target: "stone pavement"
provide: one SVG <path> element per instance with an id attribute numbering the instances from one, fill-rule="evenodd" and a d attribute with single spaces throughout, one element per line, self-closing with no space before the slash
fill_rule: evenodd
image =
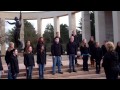
<path id="1" fill-rule="evenodd" d="M 63 55 L 62 57 L 62 61 L 63 65 L 67 66 L 68 64 L 69 66 L 69 60 L 67 56 L 68 55 Z M 19 62 L 19 68 L 21 69 L 25 69 L 25 67 L 23 63 L 24 58 L 19 56 L 18 58 Z M 53 65 L 52 61 L 52 57 L 51 56 L 47 56 L 47 60 L 46 67 L 52 67 L 52 63 Z M 4 59 L 2 59 L 3 66 L 4 70 L 7 70 L 7 66 Z M 82 59 L 78 59 L 78 63 L 81 64 L 83 63 L 83 60 Z M 35 64 L 35 67 L 38 67 L 37 63 L 36 63 Z M 35 63 L 36 62 L 36 57 L 35 55 Z M 90 63 L 90 60 L 87 62 Z"/>

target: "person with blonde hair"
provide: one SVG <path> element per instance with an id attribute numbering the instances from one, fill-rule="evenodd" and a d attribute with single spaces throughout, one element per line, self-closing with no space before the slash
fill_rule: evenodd
<path id="1" fill-rule="evenodd" d="M 107 50 L 106 54 L 104 56 L 103 60 L 103 64 L 101 65 L 103 65 L 106 77 L 106 79 L 118 79 L 119 69 L 119 59 L 118 54 L 115 50 L 115 46 L 114 46 L 113 42 L 110 42 L 110 41 L 106 43 L 105 46 Z"/>
<path id="2" fill-rule="evenodd" d="M 11 72 L 10 62 L 10 58 L 12 54 L 11 52 L 14 48 L 14 44 L 15 43 L 11 42 L 10 41 L 9 46 L 6 52 L 5 56 L 5 60 L 8 67 L 8 79 L 12 79 Z"/>
<path id="3" fill-rule="evenodd" d="M 85 39 L 83 39 L 81 47 L 80 46 L 81 55 L 83 59 L 83 70 L 85 71 L 89 71 L 88 66 L 88 61 L 90 54 L 89 54 L 90 52 L 89 48 L 87 44 L 87 40 Z"/>

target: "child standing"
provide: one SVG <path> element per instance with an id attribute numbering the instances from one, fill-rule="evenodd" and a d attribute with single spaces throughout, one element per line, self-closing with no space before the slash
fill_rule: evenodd
<path id="1" fill-rule="evenodd" d="M 46 46 L 45 46 L 43 37 L 41 37 L 40 40 L 37 45 L 37 63 L 39 67 L 39 79 L 44 79 L 44 69 L 46 62 Z"/>
<path id="2" fill-rule="evenodd" d="M 35 67 L 34 56 L 32 52 L 32 47 L 30 45 L 27 49 L 26 53 L 24 55 L 24 64 L 26 68 L 26 75 L 27 73 L 26 78 L 28 79 L 32 79 L 32 75 L 33 67 L 34 65 Z"/>
<path id="3" fill-rule="evenodd" d="M 16 79 L 19 72 L 19 68 L 17 56 L 18 54 L 18 50 L 17 49 L 13 49 L 11 52 L 12 54 L 10 58 L 10 65 L 11 69 L 12 79 Z"/>

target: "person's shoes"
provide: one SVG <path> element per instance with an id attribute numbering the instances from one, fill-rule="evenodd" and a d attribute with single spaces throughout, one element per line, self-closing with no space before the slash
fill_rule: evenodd
<path id="1" fill-rule="evenodd" d="M 100 71 L 96 71 L 96 74 L 100 74 Z"/>
<path id="2" fill-rule="evenodd" d="M 63 72 L 58 72 L 59 74 L 63 74 Z"/>
<path id="3" fill-rule="evenodd" d="M 85 69 L 85 71 L 89 71 L 89 69 Z"/>
<path id="4" fill-rule="evenodd" d="M 52 73 L 52 75 L 55 75 L 55 73 Z"/>
<path id="5" fill-rule="evenodd" d="M 73 70 L 73 72 L 78 72 L 75 70 Z"/>
<path id="6" fill-rule="evenodd" d="M 69 70 L 69 74 L 70 73 L 73 71 Z"/>
<path id="7" fill-rule="evenodd" d="M 77 63 L 74 65 L 79 66 L 81 65 Z"/>

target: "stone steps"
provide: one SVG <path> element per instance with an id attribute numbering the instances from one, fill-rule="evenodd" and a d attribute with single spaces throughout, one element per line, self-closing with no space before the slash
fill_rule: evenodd
<path id="1" fill-rule="evenodd" d="M 62 66 L 62 68 L 63 74 L 59 74 L 57 73 L 54 75 L 52 75 L 52 68 L 50 67 L 46 67 L 45 70 L 45 76 L 44 74 L 46 80 L 47 79 L 79 79 L 77 78 L 83 79 L 88 77 L 88 79 L 89 79 L 95 76 L 100 77 L 101 77 L 99 73 L 99 75 L 95 74 L 95 68 L 91 67 L 89 67 L 89 71 L 82 71 L 82 65 L 78 66 L 80 67 L 76 67 L 77 72 L 73 73 L 75 72 L 69 73 L 68 70 L 69 70 L 68 66 Z M 18 74 L 18 79 L 26 79 L 26 70 L 25 69 L 21 69 L 19 75 Z M 38 77 L 38 68 L 34 68 L 33 73 L 33 79 L 38 79 L 39 75 Z M 2 79 L 7 79 L 7 69 L 3 75 L 2 74 Z M 104 73 L 103 67 L 101 70 L 101 73 Z"/>

